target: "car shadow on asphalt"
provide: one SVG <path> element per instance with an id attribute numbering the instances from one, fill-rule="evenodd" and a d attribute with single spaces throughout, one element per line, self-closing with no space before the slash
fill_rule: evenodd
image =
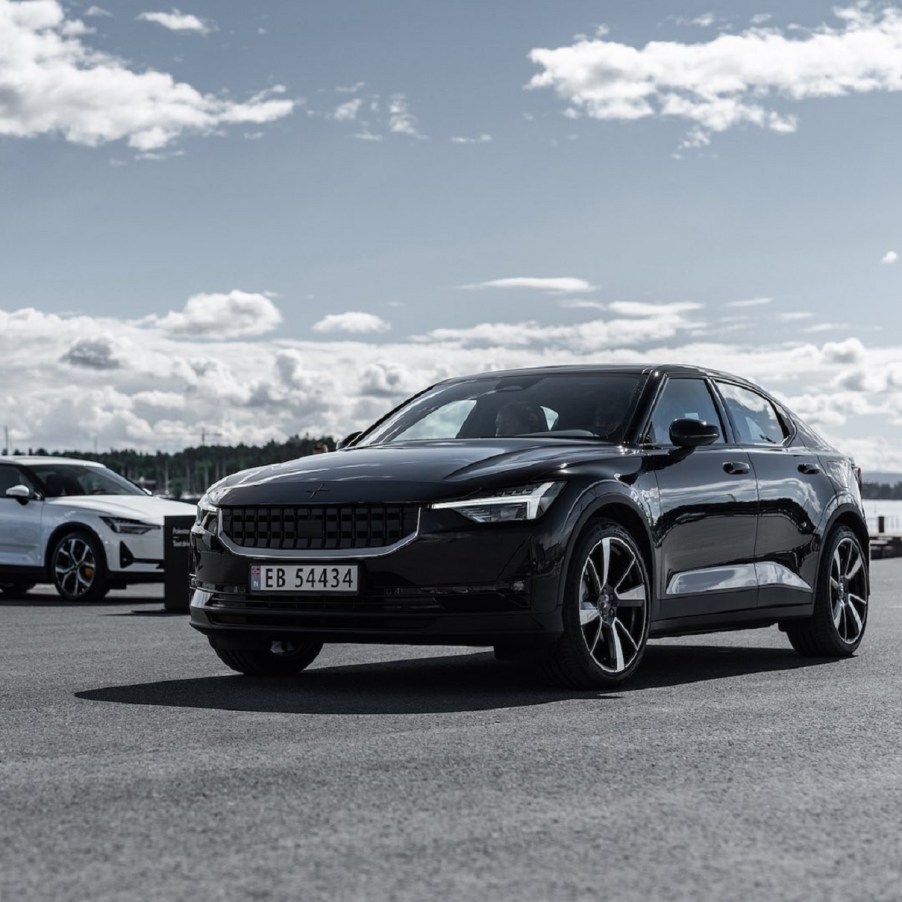
<path id="1" fill-rule="evenodd" d="M 386 662 L 316 667 L 290 678 L 245 677 L 237 674 L 123 685 L 76 692 L 76 697 L 85 700 L 127 704 L 292 714 L 369 715 L 454 713 L 542 705 L 571 699 L 618 701 L 635 692 L 768 672 L 794 670 L 831 662 L 818 659 L 802 659 L 789 649 L 699 645 L 650 645 L 640 671 L 626 685 L 613 691 L 558 690 L 549 686 L 535 666 L 524 664 L 498 664 L 490 652 L 408 659 Z"/>

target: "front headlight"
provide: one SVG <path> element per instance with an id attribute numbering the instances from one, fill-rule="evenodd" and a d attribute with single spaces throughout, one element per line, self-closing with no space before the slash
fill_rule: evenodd
<path id="1" fill-rule="evenodd" d="M 533 520 L 539 517 L 548 509 L 563 487 L 564 482 L 544 482 L 519 486 L 464 500 L 437 503 L 430 506 L 436 510 L 454 510 L 476 522 L 485 523 L 511 522 Z"/>
<path id="2" fill-rule="evenodd" d="M 146 523 L 139 520 L 118 517 L 106 516 L 101 516 L 101 520 L 114 532 L 120 534 L 141 535 L 154 530 L 161 529 L 159 525 Z"/>

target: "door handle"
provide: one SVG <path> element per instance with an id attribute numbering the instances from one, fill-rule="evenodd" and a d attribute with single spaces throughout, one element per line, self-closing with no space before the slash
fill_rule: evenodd
<path id="1" fill-rule="evenodd" d="M 808 475 L 815 475 L 821 472 L 820 468 L 818 465 L 811 463 L 803 463 L 798 465 L 798 471 L 803 474 Z"/>
<path id="2" fill-rule="evenodd" d="M 727 474 L 736 475 L 748 474 L 750 471 L 750 465 L 744 462 L 728 462 L 723 465 L 724 470 Z"/>

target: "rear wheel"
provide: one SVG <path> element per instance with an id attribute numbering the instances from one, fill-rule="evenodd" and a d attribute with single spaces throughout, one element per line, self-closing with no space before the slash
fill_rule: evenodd
<path id="1" fill-rule="evenodd" d="M 79 530 L 67 533 L 58 539 L 52 550 L 50 561 L 51 576 L 58 592 L 65 600 L 77 602 L 93 602 L 101 600 L 107 593 L 109 588 L 105 560 L 99 541 L 87 531 Z"/>
<path id="2" fill-rule="evenodd" d="M 217 655 L 229 668 L 245 675 L 262 676 L 286 676 L 296 674 L 311 664 L 321 651 L 324 643 L 310 639 L 274 640 L 268 648 L 244 649 L 218 648 L 213 645 Z"/>
<path id="3" fill-rule="evenodd" d="M 604 688 L 619 684 L 636 670 L 644 653 L 648 635 L 651 591 L 649 578 L 641 552 L 632 536 L 620 526 L 610 521 L 601 521 L 590 528 L 578 542 L 566 577 L 562 615 L 564 632 L 544 661 L 546 673 L 558 684 L 575 688 Z"/>
<path id="4" fill-rule="evenodd" d="M 865 631 L 868 609 L 868 572 L 866 555 L 857 536 L 849 528 L 840 526 L 831 533 L 821 558 L 813 614 L 804 620 L 787 622 L 784 627 L 790 642 L 795 650 L 804 657 L 850 657 L 859 646 Z"/>

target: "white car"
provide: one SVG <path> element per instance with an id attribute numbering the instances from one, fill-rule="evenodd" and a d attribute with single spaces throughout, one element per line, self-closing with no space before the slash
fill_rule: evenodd
<path id="1" fill-rule="evenodd" d="M 122 588 L 131 583 L 163 581 L 163 526 L 165 516 L 195 516 L 195 506 L 155 497 L 102 465 L 93 462 L 54 457 L 15 457 L 0 457 L 0 593 L 24 593 L 36 583 L 50 579 L 65 600 L 87 602 L 100 600 L 110 588 Z"/>

